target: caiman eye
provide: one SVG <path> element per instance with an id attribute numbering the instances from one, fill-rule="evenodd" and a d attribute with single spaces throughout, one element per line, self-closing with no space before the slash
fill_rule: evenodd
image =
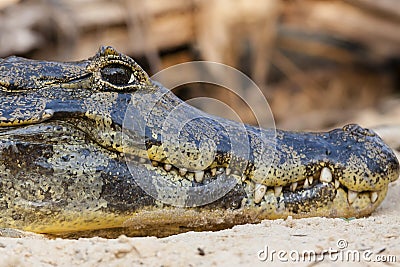
<path id="1" fill-rule="evenodd" d="M 135 80 L 132 69 L 126 66 L 118 64 L 113 64 L 106 66 L 100 70 L 102 79 L 112 84 L 117 86 L 126 85 L 131 83 Z"/>

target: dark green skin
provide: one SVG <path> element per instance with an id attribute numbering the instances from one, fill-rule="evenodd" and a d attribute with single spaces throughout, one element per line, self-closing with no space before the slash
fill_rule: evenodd
<path id="1" fill-rule="evenodd" d="M 81 62 L 44 62 L 12 57 L 0 61 L 0 93 L 3 100 L 0 106 L 0 227 L 73 237 L 98 235 L 112 237 L 122 234 L 133 235 L 166 235 L 191 230 L 217 230 L 238 224 L 258 222 L 264 219 L 284 218 L 290 215 L 296 217 L 322 216 L 333 217 L 358 217 L 370 214 L 384 199 L 389 183 L 397 179 L 400 171 L 399 163 L 391 149 L 372 131 L 353 125 L 323 133 L 308 133 L 277 131 L 262 129 L 208 115 L 186 104 L 161 85 L 150 80 L 147 75 L 133 60 L 109 47 L 102 47 L 94 57 Z M 216 180 L 236 182 L 228 192 L 216 200 L 199 206 L 196 198 L 188 193 L 178 207 L 162 202 L 173 194 L 157 186 L 155 177 L 181 187 L 199 188 Z M 181 142 L 169 141 L 175 134 L 173 128 L 165 128 L 164 121 L 179 103 L 185 112 L 180 112 L 170 125 L 197 117 L 180 129 Z M 202 182 L 188 176 L 182 177 L 176 172 L 167 172 L 161 167 L 166 163 L 193 171 L 206 170 Z M 125 115 L 133 108 L 132 124 L 146 122 L 144 129 L 126 127 Z M 198 149 L 199 145 L 212 139 L 216 153 L 210 156 L 207 150 Z M 257 201 L 254 191 L 254 185 L 266 185 L 266 195 Z M 329 169 L 333 177 L 331 182 L 321 182 L 319 178 L 324 168 Z M 232 174 L 221 173 L 211 176 L 210 167 L 232 169 Z M 249 151 L 241 147 L 233 149 L 236 140 L 247 140 Z M 216 192 L 205 186 L 201 198 L 210 198 Z M 211 159 L 212 164 L 190 159 L 200 155 Z M 307 188 L 302 187 L 306 177 L 313 177 L 315 182 Z M 349 191 L 359 193 L 353 202 L 347 200 Z M 158 168 L 142 161 L 140 157 L 158 162 Z M 274 187 L 283 187 L 282 194 L 274 195 Z M 168 156 L 159 150 L 160 146 L 169 147 Z M 292 183 L 299 184 L 294 191 L 289 188 Z M 137 181 L 148 181 L 144 186 Z M 189 158 L 180 158 L 181 152 Z M 189 149 L 187 144 L 197 147 Z M 147 112 L 149 106 L 154 108 Z"/>

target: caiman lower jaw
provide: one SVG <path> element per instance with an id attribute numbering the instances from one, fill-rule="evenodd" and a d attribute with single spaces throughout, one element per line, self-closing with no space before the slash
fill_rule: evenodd
<path id="1" fill-rule="evenodd" d="M 278 208 L 272 218 L 277 218 L 284 217 L 289 215 L 297 217 L 323 216 L 326 217 L 357 217 L 369 215 L 385 198 L 387 191 L 387 187 L 381 189 L 376 191 L 353 191 L 342 184 L 335 178 L 327 167 L 324 167 L 317 178 L 312 177 L 312 176 L 285 186 L 266 187 L 265 185 L 255 184 L 254 189 L 254 202 L 256 206 L 265 207 L 274 202 L 281 202 L 282 206 Z M 285 216 L 278 215 L 283 213 Z"/>
<path id="2" fill-rule="evenodd" d="M 355 191 L 350 189 L 341 183 L 334 175 L 329 167 L 323 167 L 314 174 L 308 177 L 286 185 L 280 186 L 269 186 L 255 182 L 250 178 L 244 174 L 240 174 L 239 172 L 228 167 L 212 165 L 206 169 L 201 171 L 191 171 L 184 167 L 178 168 L 168 163 L 164 163 L 139 157 L 133 159 L 140 164 L 144 164 L 149 168 L 161 173 L 172 175 L 175 182 L 180 181 L 184 184 L 189 185 L 195 182 L 198 187 L 219 177 L 223 174 L 234 177 L 247 193 L 248 204 L 256 206 L 262 206 L 262 202 L 270 201 L 266 195 L 267 192 L 272 190 L 273 195 L 277 202 L 282 201 L 288 207 L 294 205 L 306 204 L 303 206 L 312 209 L 313 202 L 315 208 L 322 205 L 321 199 L 325 198 L 323 203 L 327 204 L 327 196 L 330 196 L 329 201 L 344 208 L 342 213 L 352 215 L 348 206 L 355 206 L 358 210 L 367 209 L 378 206 L 385 196 L 387 189 L 372 191 Z M 329 187 L 330 192 L 321 192 L 328 189 Z"/>

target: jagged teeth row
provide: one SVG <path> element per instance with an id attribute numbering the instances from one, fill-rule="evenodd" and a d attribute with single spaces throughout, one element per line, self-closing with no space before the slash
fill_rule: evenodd
<path id="1" fill-rule="evenodd" d="M 328 183 L 332 181 L 332 173 L 329 168 L 325 167 L 321 170 L 320 179 L 321 180 L 319 181 Z M 356 200 L 358 196 L 358 192 L 354 191 L 349 189 L 347 195 L 347 199 L 349 204 L 351 204 Z M 378 192 L 374 191 L 372 192 L 370 192 L 370 197 L 371 203 L 375 203 L 378 198 L 379 195 Z M 336 189 L 339 188 L 340 184 L 341 183 L 337 180 L 334 180 L 334 185 Z"/>
<path id="2" fill-rule="evenodd" d="M 265 195 L 267 191 L 267 186 L 260 184 L 256 184 L 254 194 L 254 202 L 256 203 L 260 203 Z M 347 199 L 349 204 L 351 204 L 356 200 L 358 196 L 358 192 L 352 191 L 353 190 L 348 190 Z M 379 196 L 378 192 L 374 191 L 370 193 L 370 197 L 371 203 L 375 203 Z M 282 192 L 282 186 L 275 186 L 274 189 L 274 195 L 275 197 L 279 197 Z M 293 191 L 292 188 L 293 183 L 291 186 L 291 190 Z"/>
<path id="3" fill-rule="evenodd" d="M 221 174 L 225 172 L 227 174 L 225 175 L 230 175 L 233 171 L 229 168 L 222 168 L 224 167 L 216 168 L 215 167 L 208 170 L 213 177 L 220 174 Z M 153 167 L 158 167 L 162 165 L 165 171 L 169 172 L 173 169 L 173 165 L 168 163 L 164 164 L 154 160 L 150 162 Z M 202 171 L 193 171 L 195 181 L 199 183 L 200 183 L 204 180 L 205 174 L 205 170 L 200 170 Z M 177 169 L 178 174 L 183 177 L 187 174 L 190 173 L 186 168 L 182 167 Z M 139 162 L 143 164 L 147 162 L 147 160 L 143 158 L 139 158 Z"/>
<path id="4" fill-rule="evenodd" d="M 260 203 L 265 195 L 267 191 L 267 186 L 260 184 L 255 184 L 254 199 L 254 203 Z M 330 169 L 325 166 L 321 171 L 320 175 L 319 180 L 324 183 L 328 183 L 332 182 L 333 178 L 332 173 Z M 347 197 L 349 204 L 352 204 L 358 196 L 358 192 L 353 191 L 348 189 Z M 309 177 L 304 180 L 303 188 L 308 189 L 313 182 L 313 177 Z M 283 187 L 281 186 L 274 186 L 274 196 L 277 197 L 281 195 Z M 378 192 L 375 191 L 370 193 L 370 197 L 371 203 L 375 203 L 378 198 Z M 298 185 L 296 181 L 289 185 L 289 189 L 293 192 L 295 191 Z M 334 185 L 336 189 L 340 187 L 340 183 L 338 180 L 334 180 Z"/>
<path id="5" fill-rule="evenodd" d="M 309 177 L 305 179 L 303 186 L 303 188 L 307 189 L 308 188 L 312 185 L 313 181 L 313 177 Z"/>
<path id="6" fill-rule="evenodd" d="M 260 203 L 265 195 L 267 191 L 267 186 L 262 184 L 255 184 L 254 199 L 254 203 Z M 323 167 L 320 174 L 319 180 L 324 183 L 328 183 L 332 182 L 333 178 L 332 171 L 327 167 Z M 229 168 L 220 168 L 213 168 L 209 169 L 211 176 L 219 175 L 225 172 L 226 175 L 230 175 L 233 171 Z M 356 200 L 358 196 L 358 192 L 349 189 L 347 195 L 347 199 L 350 205 Z M 196 182 L 200 183 L 204 180 L 205 172 L 203 171 L 194 171 L 194 178 Z M 312 185 L 314 180 L 312 175 L 304 180 L 303 188 L 306 189 Z M 281 195 L 283 188 L 282 186 L 274 186 L 274 196 L 278 197 Z M 378 192 L 374 191 L 370 193 L 370 197 L 371 203 L 375 203 L 379 196 Z M 292 182 L 289 187 L 290 191 L 294 192 L 298 186 L 298 182 Z M 179 168 L 178 171 L 179 175 L 184 176 L 189 172 L 186 168 Z M 170 164 L 163 164 L 164 170 L 168 172 L 171 171 L 173 166 Z M 334 185 L 336 189 L 339 188 L 340 184 L 339 180 L 334 180 Z M 160 165 L 160 163 L 156 161 L 151 161 L 152 166 L 156 167 Z M 144 163 L 147 161 L 143 158 L 139 158 L 139 163 Z M 241 181 L 245 181 L 248 177 L 243 176 Z"/>
<path id="7" fill-rule="evenodd" d="M 262 184 L 257 184 L 255 185 L 254 196 L 254 201 L 256 204 L 261 202 L 267 191 L 267 186 Z M 281 195 L 283 187 L 281 186 L 275 186 L 274 189 L 274 195 L 275 197 L 279 197 Z"/>
<path id="8" fill-rule="evenodd" d="M 257 184 L 255 185 L 254 198 L 254 202 L 256 203 L 260 203 L 265 195 L 267 191 L 267 186 L 262 184 Z M 274 189 L 274 195 L 275 197 L 279 197 L 281 195 L 283 187 L 281 186 L 275 186 Z"/>
<path id="9" fill-rule="evenodd" d="M 254 194 L 254 199 L 255 203 L 260 203 L 267 190 L 267 188 L 265 185 L 257 184 L 256 183 Z M 323 182 L 327 182 L 327 183 L 332 181 L 332 174 L 328 167 L 324 167 L 321 172 L 320 179 Z M 307 189 L 311 186 L 314 180 L 313 177 L 309 177 L 304 180 L 303 188 Z M 275 197 L 279 197 L 281 195 L 283 187 L 281 186 L 274 186 L 274 195 Z M 292 182 L 289 187 L 290 191 L 294 192 L 297 188 L 298 186 L 298 182 Z M 335 181 L 335 186 L 337 189 L 340 185 L 340 183 Z"/>
<path id="10" fill-rule="evenodd" d="M 350 205 L 351 204 L 357 199 L 359 193 L 355 191 L 349 190 L 348 189 L 347 195 L 347 199 Z M 379 196 L 379 193 L 377 191 L 373 191 L 369 193 L 371 195 L 369 195 L 371 203 L 375 203 L 377 200 Z"/>

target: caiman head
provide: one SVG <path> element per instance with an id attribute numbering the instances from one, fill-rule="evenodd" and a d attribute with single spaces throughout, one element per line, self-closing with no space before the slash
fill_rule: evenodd
<path id="1" fill-rule="evenodd" d="M 355 125 L 350 125 L 329 132 L 315 133 L 289 132 L 271 129 L 262 129 L 209 115 L 183 102 L 169 90 L 151 80 L 135 61 L 110 47 L 102 47 L 94 57 L 78 62 L 44 62 L 12 57 L 0 61 L 0 93 L 3 99 L 0 117 L 0 127 L 22 127 L 22 125 L 55 121 L 67 122 L 86 134 L 98 145 L 118 155 L 123 152 L 128 166 L 133 169 L 145 166 L 148 176 L 175 190 L 184 188 L 181 198 L 173 200 L 167 198 L 171 191 L 159 187 L 157 192 L 147 192 L 155 198 L 168 204 L 203 209 L 235 189 L 235 194 L 231 195 L 231 204 L 224 208 L 254 212 L 260 218 L 281 218 L 290 215 L 299 217 L 310 216 L 359 217 L 371 213 L 384 199 L 389 183 L 397 179 L 399 175 L 399 163 L 391 149 L 373 132 Z M 141 181 L 142 177 L 135 177 L 135 171 L 130 171 L 136 181 Z M 215 187 L 224 188 L 220 192 Z M 203 187 L 207 190 L 196 190 Z"/>

